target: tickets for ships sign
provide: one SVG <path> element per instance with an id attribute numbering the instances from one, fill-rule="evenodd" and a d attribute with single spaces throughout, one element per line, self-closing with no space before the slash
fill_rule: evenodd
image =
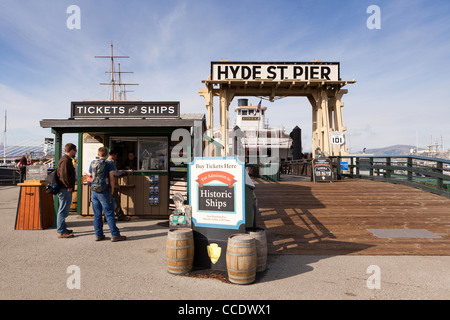
<path id="1" fill-rule="evenodd" d="M 241 224 L 245 223 L 245 177 L 244 175 L 245 165 L 235 157 L 219 157 L 217 158 L 194 158 L 194 160 L 189 166 L 189 198 L 192 209 L 192 220 L 195 226 L 202 227 L 230 229 L 238 229 Z"/>

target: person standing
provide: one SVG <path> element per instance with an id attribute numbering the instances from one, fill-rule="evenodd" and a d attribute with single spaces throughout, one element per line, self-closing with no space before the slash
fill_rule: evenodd
<path id="1" fill-rule="evenodd" d="M 117 181 L 116 179 L 114 185 L 115 187 L 113 192 L 114 204 L 114 210 L 116 217 L 118 221 L 129 221 L 130 217 L 125 215 L 121 207 L 121 201 L 119 191 L 117 185 Z M 118 155 L 116 151 L 110 150 L 109 155 L 107 161 L 111 161 L 115 168 L 117 168 L 116 162 L 117 160 Z M 114 174 L 115 178 L 117 177 L 117 174 Z"/>
<path id="2" fill-rule="evenodd" d="M 27 158 L 26 155 L 23 155 L 20 160 L 18 164 L 19 171 L 20 175 L 20 183 L 22 183 L 25 181 L 26 177 L 26 166 L 29 165 L 30 165 L 30 163 Z"/>
<path id="3" fill-rule="evenodd" d="M 322 152 L 320 147 L 317 147 L 315 151 L 315 158 L 325 158 L 325 154 Z"/>
<path id="4" fill-rule="evenodd" d="M 60 183 L 60 190 L 57 195 L 59 200 L 59 206 L 57 216 L 57 234 L 58 238 L 73 238 L 73 231 L 67 229 L 65 220 L 69 213 L 72 200 L 72 195 L 75 185 L 76 175 L 72 160 L 75 156 L 77 152 L 76 146 L 71 143 L 65 144 L 65 154 L 58 162 L 57 169 L 57 173 Z"/>
<path id="5" fill-rule="evenodd" d="M 105 235 L 103 233 L 103 226 L 102 211 L 106 219 L 111 233 L 111 241 L 113 242 L 126 240 L 126 236 L 120 235 L 120 232 L 116 225 L 116 222 L 114 214 L 114 202 L 113 195 L 115 184 L 114 176 L 115 168 L 112 162 L 105 160 L 108 153 L 106 147 L 100 147 L 98 150 L 99 159 L 93 160 L 90 165 L 89 172 L 92 177 L 91 187 L 92 191 L 91 195 L 92 205 L 94 213 L 94 226 L 96 241 L 100 241 L 105 239 Z"/>

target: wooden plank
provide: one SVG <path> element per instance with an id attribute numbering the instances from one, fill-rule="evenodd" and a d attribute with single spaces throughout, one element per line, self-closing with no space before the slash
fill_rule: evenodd
<path id="1" fill-rule="evenodd" d="M 33 208 L 30 195 L 31 192 L 30 187 L 25 187 L 25 194 L 23 200 L 24 198 L 25 204 L 25 209 L 23 213 L 22 212 L 23 218 L 23 228 L 27 230 L 30 229 L 29 221 L 29 217 L 30 213 Z"/>
<path id="2" fill-rule="evenodd" d="M 167 175 L 160 175 L 159 196 L 159 215 L 169 217 L 169 209 L 168 211 L 169 205 L 169 176 Z"/>
<path id="3" fill-rule="evenodd" d="M 24 217 L 23 217 L 25 210 L 25 203 L 26 205 L 25 196 L 25 187 L 21 186 L 20 189 L 20 196 L 19 207 L 17 212 L 17 216 L 16 221 L 17 219 L 16 225 L 16 229 L 21 230 L 23 230 L 23 221 Z"/>
<path id="4" fill-rule="evenodd" d="M 30 224 L 29 224 L 31 229 L 35 230 L 37 229 L 41 229 L 41 213 L 40 200 L 40 196 L 39 191 L 40 187 L 31 187 L 30 190 L 31 188 L 33 195 L 29 197 L 31 197 L 32 207 L 33 207 L 31 212 L 29 212 Z"/>
<path id="5" fill-rule="evenodd" d="M 150 180 L 149 176 L 143 176 L 137 178 L 142 178 L 142 182 L 143 184 L 140 190 L 136 196 L 141 204 L 141 210 L 136 212 L 140 215 L 146 215 L 150 216 L 153 215 L 155 210 L 154 206 L 150 206 L 149 201 L 150 192 L 149 191 L 150 184 Z"/>
<path id="6" fill-rule="evenodd" d="M 42 206 L 42 210 L 41 215 L 42 213 L 42 217 L 43 229 L 48 228 L 52 226 L 53 224 L 53 195 L 45 192 L 45 186 L 42 186 L 41 188 Z"/>
<path id="7" fill-rule="evenodd" d="M 405 186 L 360 179 L 348 179 L 327 183 L 314 183 L 307 181 L 289 181 L 269 182 L 255 179 L 255 190 L 260 211 L 256 220 L 258 226 L 266 229 L 269 253 L 274 254 L 360 254 L 383 255 L 408 254 L 423 255 L 450 255 L 450 199 Z M 440 236 L 436 239 L 400 238 L 379 239 L 367 230 L 376 228 L 425 229 Z"/>
<path id="8" fill-rule="evenodd" d="M 148 203 L 148 185 L 146 180 L 147 176 L 134 175 L 129 177 L 133 180 L 136 187 L 134 189 L 134 202 L 132 198 L 130 202 L 130 203 L 134 204 L 134 210 L 133 214 L 136 215 L 144 215 L 149 213 L 145 211 L 143 210 L 148 207 L 143 203 L 146 198 Z"/>

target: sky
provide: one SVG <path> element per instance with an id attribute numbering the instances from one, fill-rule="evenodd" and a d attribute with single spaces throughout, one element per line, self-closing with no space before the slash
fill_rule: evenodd
<path id="1" fill-rule="evenodd" d="M 450 89 L 450 0 L 393 0 L 389 1 L 359 0 L 338 1 L 332 0 L 132 0 L 123 1 L 101 0 L 0 0 L 0 118 L 7 111 L 7 144 L 14 144 L 27 139 L 42 139 L 53 136 L 49 129 L 40 128 L 39 121 L 43 119 L 68 119 L 71 101 L 110 99 L 110 88 L 99 84 L 108 81 L 109 60 L 94 58 L 99 55 L 109 55 L 112 40 L 116 55 L 127 55 L 130 59 L 120 59 L 121 71 L 134 72 L 123 76 L 123 81 L 140 84 L 128 88 L 127 98 L 131 100 L 154 101 L 180 101 L 181 113 L 206 113 L 205 102 L 198 92 L 209 75 L 211 62 L 226 58 L 230 61 L 311 61 L 315 59 L 340 63 L 342 80 L 357 80 L 346 86 L 348 92 L 343 98 L 343 113 L 347 144 L 351 152 L 400 144 L 425 146 L 443 141 L 445 149 L 450 148 Z M 270 126 L 274 128 L 284 127 L 288 133 L 296 126 L 301 127 L 304 151 L 311 151 L 312 127 L 311 103 L 304 97 L 278 99 L 274 102 L 263 100 Z M 66 12 L 72 4 L 80 9 L 79 29 L 69 29 L 66 21 L 73 22 L 73 11 Z M 368 28 L 367 21 L 373 22 L 373 12 L 366 9 L 375 4 L 380 10 L 379 29 Z M 215 100 L 215 124 L 219 121 L 219 102 Z M 229 108 L 231 118 L 237 102 L 236 97 Z M 248 97 L 250 103 L 257 105 L 260 98 Z M 2 133 L 5 124 L 0 120 Z"/>

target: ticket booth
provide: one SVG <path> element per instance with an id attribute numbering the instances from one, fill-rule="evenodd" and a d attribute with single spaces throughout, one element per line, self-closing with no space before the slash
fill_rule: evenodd
<path id="1" fill-rule="evenodd" d="M 86 177 L 91 161 L 96 158 L 98 148 L 104 146 L 117 152 L 116 171 L 116 183 L 119 191 L 121 207 L 125 215 L 154 218 L 168 218 L 173 208 L 172 196 L 178 191 L 187 199 L 187 167 L 190 160 L 195 136 L 201 140 L 205 129 L 205 114 L 180 114 L 180 102 L 93 101 L 71 102 L 71 117 L 67 119 L 42 120 L 40 123 L 42 128 L 51 128 L 55 136 L 55 163 L 63 152 L 62 135 L 68 133 L 78 133 L 77 194 L 77 213 L 86 216 L 93 215 L 90 197 L 91 191 L 86 181 Z M 189 139 L 187 154 L 185 149 L 183 154 L 172 152 L 182 140 L 181 136 Z"/>

